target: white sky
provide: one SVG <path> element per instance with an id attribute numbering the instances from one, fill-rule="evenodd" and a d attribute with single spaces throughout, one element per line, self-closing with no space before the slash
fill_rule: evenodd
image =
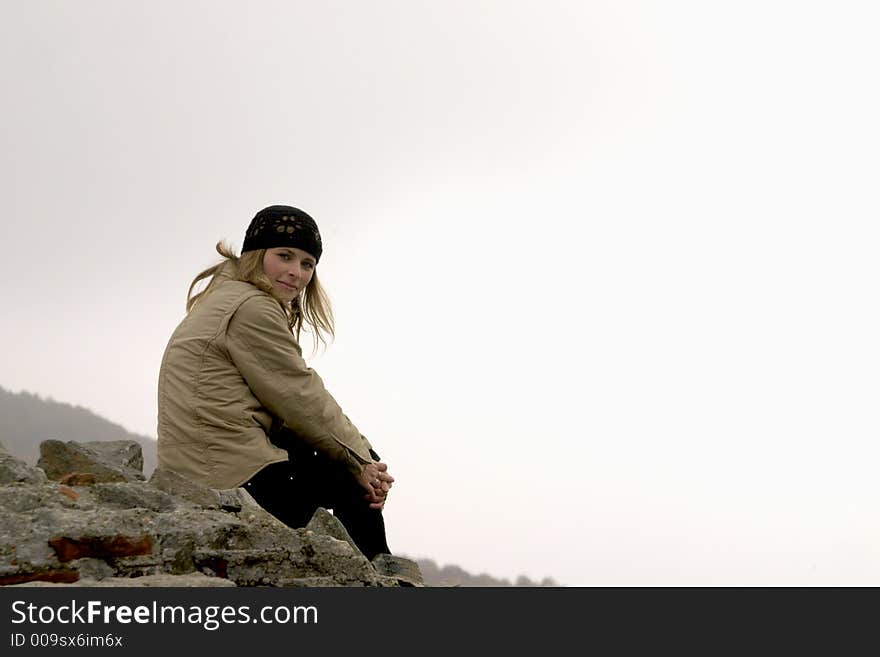
<path id="1" fill-rule="evenodd" d="M 214 262 L 213 244 L 224 237 L 238 247 L 253 212 L 274 203 L 298 205 L 317 218 L 326 245 L 319 271 L 336 305 L 338 340 L 312 364 L 399 479 L 386 512 L 391 549 L 502 577 L 552 577 L 567 585 L 880 585 L 880 484 L 878 480 L 878 228 L 880 11 L 873 2 L 618 0 L 603 2 L 161 2 L 4 0 L 0 6 L 0 189 L 3 245 L 0 385 L 86 406 L 134 431 L 155 436 L 156 381 L 161 351 L 182 314 L 186 288 L 196 272 Z"/>

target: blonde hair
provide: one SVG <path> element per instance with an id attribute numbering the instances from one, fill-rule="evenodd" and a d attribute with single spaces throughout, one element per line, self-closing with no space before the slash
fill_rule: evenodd
<path id="1" fill-rule="evenodd" d="M 312 336 L 315 351 L 319 341 L 326 347 L 328 335 L 331 340 L 335 334 L 335 325 L 329 297 L 321 285 L 315 270 L 308 284 L 301 294 L 288 303 L 277 295 L 270 280 L 263 271 L 262 265 L 266 249 L 245 252 L 240 256 L 236 256 L 232 248 L 221 240 L 216 245 L 216 251 L 225 259 L 199 273 L 192 282 L 187 293 L 186 312 L 190 312 L 195 304 L 216 288 L 222 278 L 216 275 L 222 270 L 234 280 L 250 283 L 271 296 L 281 305 L 288 319 L 288 326 L 298 343 L 304 323 Z M 210 279 L 207 286 L 200 292 L 193 294 L 193 290 L 199 282 L 206 279 Z"/>

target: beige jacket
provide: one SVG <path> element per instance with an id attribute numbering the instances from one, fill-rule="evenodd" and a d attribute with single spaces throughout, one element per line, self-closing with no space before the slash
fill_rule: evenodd
<path id="1" fill-rule="evenodd" d="M 240 486 L 266 465 L 288 459 L 288 452 L 273 445 L 268 438 L 269 431 L 282 423 L 316 449 L 344 465 L 355 475 L 371 460 L 369 443 L 346 417 L 317 374 L 306 366 L 279 302 L 247 282 L 225 280 L 200 300 L 171 336 L 163 357 L 158 384 L 158 464 L 209 487 L 222 489 Z"/>

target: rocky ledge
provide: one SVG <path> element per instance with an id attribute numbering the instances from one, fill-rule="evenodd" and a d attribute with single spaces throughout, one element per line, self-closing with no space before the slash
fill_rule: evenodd
<path id="1" fill-rule="evenodd" d="M 42 442 L 37 468 L 10 456 L 0 444 L 0 585 L 153 586 L 271 586 L 275 587 L 354 586 L 387 587 L 424 585 L 416 562 L 381 554 L 371 563 L 356 547 L 341 523 L 325 509 L 318 509 L 307 528 L 291 529 L 262 509 L 244 489 L 216 490 L 202 487 L 172 472 L 157 469 L 147 482 L 143 476 L 140 446 L 134 441 L 67 443 L 55 440 Z"/>

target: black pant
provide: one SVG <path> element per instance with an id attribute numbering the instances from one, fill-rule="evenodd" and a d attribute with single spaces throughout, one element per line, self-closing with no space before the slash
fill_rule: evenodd
<path id="1" fill-rule="evenodd" d="M 342 523 L 362 553 L 371 561 L 378 553 L 390 553 L 386 540 L 384 522 L 381 510 L 370 509 L 367 501 L 363 499 L 367 492 L 345 468 L 310 448 L 287 430 L 272 438 L 274 442 L 288 451 L 291 460 L 272 464 L 265 467 L 244 484 L 245 488 L 263 508 L 290 527 L 305 527 L 318 507 L 333 509 L 334 514 Z"/>

